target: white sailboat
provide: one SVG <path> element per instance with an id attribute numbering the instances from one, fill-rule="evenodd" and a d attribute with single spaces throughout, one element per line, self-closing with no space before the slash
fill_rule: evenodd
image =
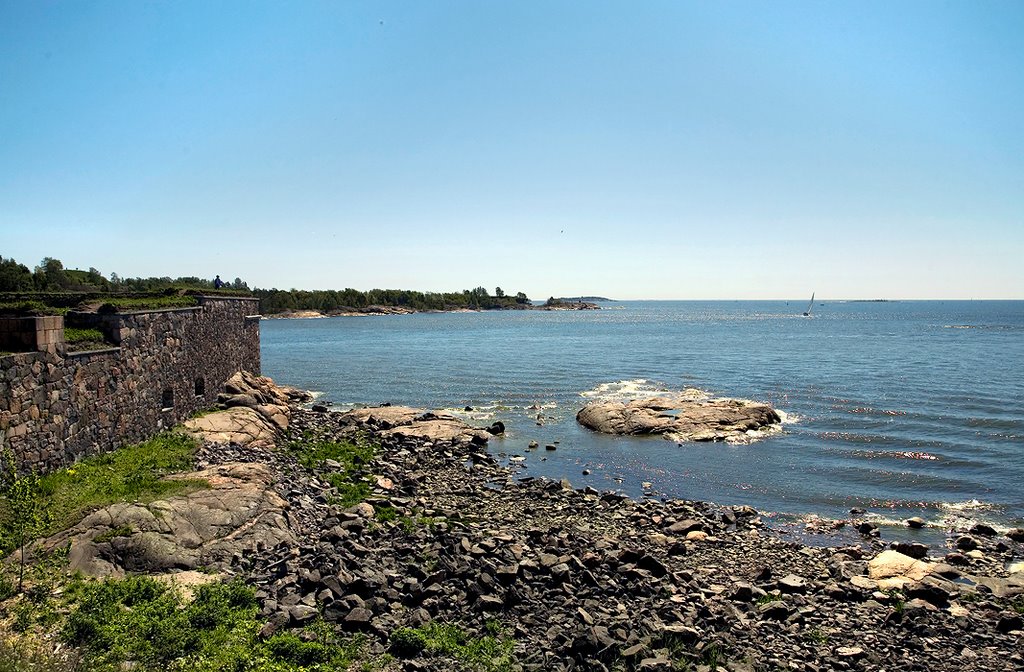
<path id="1" fill-rule="evenodd" d="M 812 306 L 813 308 L 814 296 L 814 292 L 812 292 L 812 295 L 809 303 L 807 308 L 805 312 L 803 312 L 803 316 L 807 316 L 807 317 L 811 316 Z"/>

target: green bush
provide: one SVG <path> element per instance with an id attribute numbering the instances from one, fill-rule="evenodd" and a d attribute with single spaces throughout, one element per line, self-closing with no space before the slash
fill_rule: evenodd
<path id="1" fill-rule="evenodd" d="M 501 624 L 497 621 L 487 621 L 485 628 L 489 634 L 472 638 L 460 625 L 449 623 L 429 623 L 419 628 L 403 628 L 395 631 L 390 638 L 390 647 L 395 654 L 404 657 L 412 657 L 424 652 L 429 655 L 450 657 L 466 668 L 483 672 L 506 672 L 512 670 L 514 665 L 513 649 L 514 641 L 503 636 Z"/>
<path id="2" fill-rule="evenodd" d="M 389 641 L 390 645 L 390 649 L 395 655 L 406 658 L 413 657 L 417 655 L 427 648 L 428 642 L 425 634 L 420 629 L 406 628 L 402 628 L 393 632 Z"/>
<path id="3" fill-rule="evenodd" d="M 193 602 L 186 604 L 177 591 L 148 577 L 129 577 L 122 580 L 78 582 L 73 591 L 74 609 L 69 615 L 61 634 L 67 643 L 83 648 L 101 670 L 105 665 L 114 666 L 127 661 L 136 661 L 150 668 L 167 669 L 172 663 L 194 655 L 203 655 L 223 643 L 241 622 L 254 620 L 256 605 L 252 590 L 239 583 L 211 584 L 200 587 Z"/>
<path id="4" fill-rule="evenodd" d="M 274 636 L 268 640 L 266 646 L 273 657 L 282 662 L 298 666 L 308 666 L 316 664 L 329 662 L 333 656 L 332 648 L 319 642 L 308 642 L 301 640 L 298 636 L 286 632 Z"/>
<path id="5" fill-rule="evenodd" d="M 362 669 L 372 669 L 374 661 L 365 656 L 364 639 L 337 640 L 330 629 L 321 623 L 308 627 L 301 637 L 293 632 L 277 633 L 264 641 L 258 636 L 262 625 L 256 618 L 258 606 L 252 589 L 238 580 L 201 586 L 196 592 L 194 600 L 189 602 L 176 590 L 147 577 L 130 577 L 122 580 L 92 581 L 74 581 L 68 592 L 68 604 L 71 610 L 61 634 L 62 640 L 83 650 L 89 669 L 101 672 L 119 670 L 129 665 L 140 672 L 241 672 L 248 669 L 266 672 L 315 672 L 347 669 L 354 663 L 360 663 Z"/>

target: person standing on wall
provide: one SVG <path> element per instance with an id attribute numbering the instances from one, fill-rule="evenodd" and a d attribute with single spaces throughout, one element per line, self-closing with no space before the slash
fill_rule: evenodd
<path id="1" fill-rule="evenodd" d="M 219 274 L 216 276 L 213 284 L 215 289 L 220 289 L 222 288 L 224 284 L 222 280 L 220 279 Z"/>

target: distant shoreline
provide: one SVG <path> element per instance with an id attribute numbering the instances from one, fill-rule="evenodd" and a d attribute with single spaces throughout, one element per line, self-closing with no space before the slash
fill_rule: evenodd
<path id="1" fill-rule="evenodd" d="M 446 310 L 432 309 L 421 310 L 402 306 L 384 306 L 380 305 L 368 306 L 362 309 L 349 309 L 325 311 L 311 310 L 293 310 L 266 314 L 262 316 L 267 319 L 315 319 L 331 317 L 353 317 L 395 315 L 405 315 L 419 313 L 470 313 L 493 312 L 540 311 L 556 311 L 601 310 L 600 306 L 592 302 L 582 301 L 537 306 L 527 305 L 510 308 L 487 308 L 483 309 L 455 308 Z"/>

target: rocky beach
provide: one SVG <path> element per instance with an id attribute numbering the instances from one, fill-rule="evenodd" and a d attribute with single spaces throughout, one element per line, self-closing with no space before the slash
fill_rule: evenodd
<path id="1" fill-rule="evenodd" d="M 680 500 L 634 499 L 565 482 L 520 477 L 488 452 L 487 443 L 502 427 L 473 428 L 447 415 L 399 407 L 380 407 L 342 413 L 301 402 L 302 394 L 279 390 L 266 379 L 239 379 L 224 400 L 231 408 L 188 423 L 203 442 L 192 478 L 206 478 L 213 487 L 155 505 L 165 513 L 151 518 L 125 504 L 98 511 L 53 543 L 72 541 L 71 559 L 79 569 L 112 576 L 131 571 L 167 574 L 203 568 L 209 576 L 238 576 L 256 587 L 265 637 L 321 618 L 337 631 L 365 635 L 374 653 L 391 655 L 388 670 L 459 670 L 460 662 L 423 650 L 403 635 L 431 623 L 456 623 L 472 637 L 500 631 L 511 647 L 512 670 L 1021 670 L 1024 530 L 1000 534 L 984 526 L 950 536 L 943 547 L 888 543 L 873 524 L 856 518 L 822 524 L 817 545 L 799 544 L 765 525 L 754 509 Z M 328 459 L 307 469 L 283 446 L 306 437 L 376 444 L 373 459 L 347 475 L 366 486 L 362 503 L 339 506 L 331 480 L 341 466 Z M 131 534 L 109 535 L 130 520 Z M 839 527 L 853 534 L 829 537 Z"/>

